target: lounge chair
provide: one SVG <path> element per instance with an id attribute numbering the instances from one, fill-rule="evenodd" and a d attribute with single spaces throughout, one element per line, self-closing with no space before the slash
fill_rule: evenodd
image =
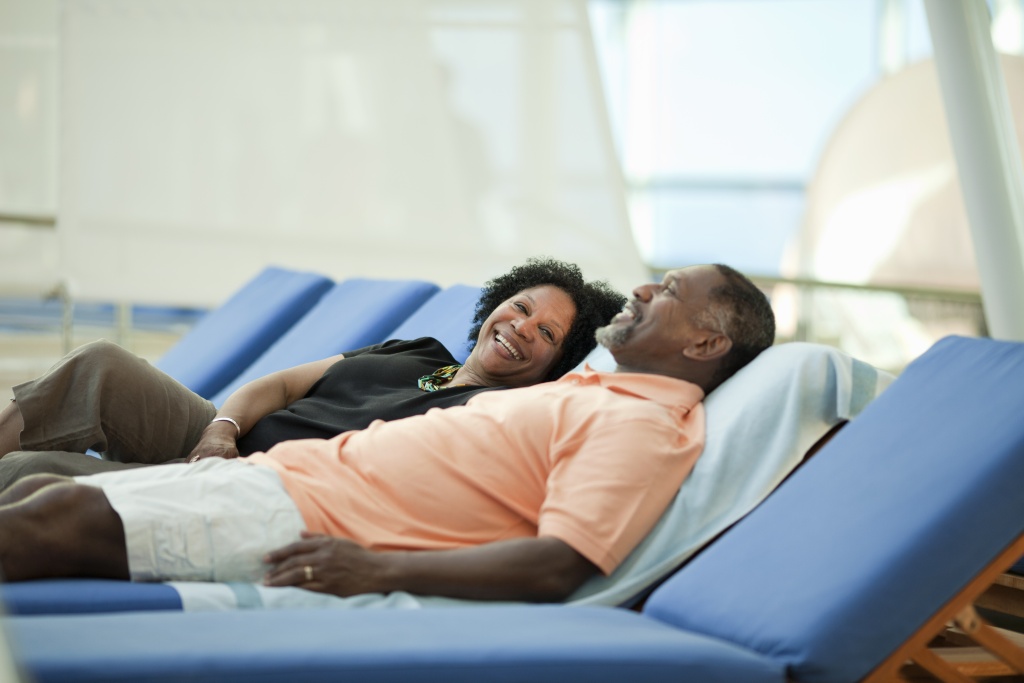
<path id="1" fill-rule="evenodd" d="M 307 312 L 333 284 L 329 278 L 315 274 L 270 267 L 262 271 L 219 307 L 211 311 L 154 364 L 200 395 L 210 397 L 219 391 L 254 361 L 272 344 Z"/>
<path id="2" fill-rule="evenodd" d="M 925 646 L 959 614 L 961 627 L 1020 668 L 1020 653 L 979 624 L 968 607 L 985 585 L 1024 553 L 1024 422 L 1024 344 L 948 337 L 911 365 L 890 387 L 761 504 L 653 591 L 640 611 L 601 607 L 493 605 L 417 610 L 315 610 L 129 613 L 75 616 L 13 617 L 5 623 L 23 667 L 39 682 L 100 680 L 479 681 L 821 681 L 892 680 L 909 659 L 933 671 L 946 666 Z"/>
<path id="3" fill-rule="evenodd" d="M 413 339 L 426 336 L 433 337 L 442 343 L 459 362 L 464 362 L 469 353 L 468 342 L 468 335 L 481 292 L 481 287 L 455 284 L 436 293 L 388 335 L 388 339 Z"/>
<path id="4" fill-rule="evenodd" d="M 218 405 L 245 383 L 274 372 L 387 340 L 390 332 L 440 289 L 437 285 L 420 280 L 390 280 L 353 278 L 334 285 L 293 325 L 262 354 L 210 399 Z"/>
<path id="5" fill-rule="evenodd" d="M 925 648 L 959 614 L 968 614 L 971 603 L 997 575 L 1021 555 L 1024 524 L 1024 421 L 1024 344 L 947 337 L 911 365 L 887 391 L 760 507 L 653 594 L 644 613 L 671 625 L 711 637 L 722 637 L 784 665 L 787 676 L 799 681 L 888 680 L 909 658 L 936 671 L 940 666 Z M 711 585 L 728 586 L 720 591 L 709 590 Z"/>
<path id="6" fill-rule="evenodd" d="M 588 582 L 576 597 L 582 601 L 621 605 L 649 587 L 653 581 L 685 560 L 690 554 L 761 501 L 800 460 L 804 452 L 841 420 L 854 416 L 885 386 L 886 378 L 873 369 L 830 347 L 811 344 L 786 344 L 772 348 L 713 393 L 706 401 L 709 441 L 698 464 L 658 526 L 611 578 Z M 189 608 L 195 608 L 197 589 L 207 593 L 213 588 L 223 588 L 222 584 L 150 584 L 75 580 L 19 583 L 1 587 L 10 610 L 20 613 L 97 611 L 125 609 L 181 608 L 178 591 L 188 598 Z M 279 597 L 275 588 L 262 602 L 266 607 L 286 605 L 296 596 Z M 591 354 L 590 362 L 600 365 L 606 361 Z M 198 602 L 210 601 L 209 595 L 202 595 Z M 302 596 L 320 595 L 298 590 Z"/>
<path id="7" fill-rule="evenodd" d="M 636 600 L 697 550 L 759 503 L 800 461 L 806 451 L 839 423 L 858 414 L 892 379 L 834 349 L 817 344 L 785 344 L 771 348 L 706 399 L 708 441 L 701 459 L 658 525 L 612 576 L 588 581 L 572 598 L 582 604 L 624 605 Z M 10 611 L 18 614 L 68 613 L 163 609 L 188 610 L 314 606 L 331 607 L 401 605 L 429 606 L 438 600 L 411 596 L 363 597 L 345 600 L 298 589 L 268 589 L 246 585 L 197 583 L 144 584 L 116 581 L 61 580 L 28 582 L 0 586 L 0 595 Z M 590 361 L 599 365 L 605 362 L 592 353 Z"/>
<path id="8" fill-rule="evenodd" d="M 464 285 L 454 285 L 443 290 L 432 284 L 413 280 L 399 281 L 353 279 L 335 285 L 288 331 L 242 374 L 211 399 L 218 404 L 244 383 L 274 371 L 388 339 L 432 336 L 443 342 L 462 361 L 467 354 L 466 340 L 481 288 Z M 167 584 L 136 584 L 120 581 L 88 580 L 45 580 L 3 586 L 11 611 L 22 614 L 133 611 L 183 608 L 178 590 Z"/>

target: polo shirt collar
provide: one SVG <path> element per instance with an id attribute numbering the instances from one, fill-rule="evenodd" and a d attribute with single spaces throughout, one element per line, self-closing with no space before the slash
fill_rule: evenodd
<path id="1" fill-rule="evenodd" d="M 585 365 L 582 371 L 570 372 L 558 381 L 571 381 L 575 379 L 580 384 L 598 384 L 602 387 L 635 395 L 666 405 L 691 408 L 704 399 L 704 391 L 697 385 L 687 381 L 666 376 L 649 373 L 611 372 L 599 372 L 592 369 L 589 365 Z"/>

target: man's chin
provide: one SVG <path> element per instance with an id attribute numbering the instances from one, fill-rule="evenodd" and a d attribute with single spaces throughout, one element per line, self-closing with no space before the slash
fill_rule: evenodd
<path id="1" fill-rule="evenodd" d="M 630 335 L 631 328 L 626 326 L 620 326 L 609 324 L 596 330 L 595 337 L 598 343 L 610 351 L 613 351 L 620 346 L 625 343 Z"/>

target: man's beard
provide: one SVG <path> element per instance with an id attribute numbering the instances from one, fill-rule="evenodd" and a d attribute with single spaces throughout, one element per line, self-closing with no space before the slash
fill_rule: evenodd
<path id="1" fill-rule="evenodd" d="M 609 324 L 596 330 L 595 335 L 597 342 L 606 348 L 612 350 L 624 343 L 629 337 L 633 329 L 633 325 L 619 325 Z"/>

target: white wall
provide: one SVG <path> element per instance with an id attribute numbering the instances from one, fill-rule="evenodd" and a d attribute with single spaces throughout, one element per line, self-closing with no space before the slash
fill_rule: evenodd
<path id="1" fill-rule="evenodd" d="M 57 143 L 59 42 L 56 0 L 0 0 L 0 291 L 39 293 L 56 284 L 59 278 L 57 235 L 52 226 L 14 222 L 3 217 L 52 218 L 57 209 Z"/>

